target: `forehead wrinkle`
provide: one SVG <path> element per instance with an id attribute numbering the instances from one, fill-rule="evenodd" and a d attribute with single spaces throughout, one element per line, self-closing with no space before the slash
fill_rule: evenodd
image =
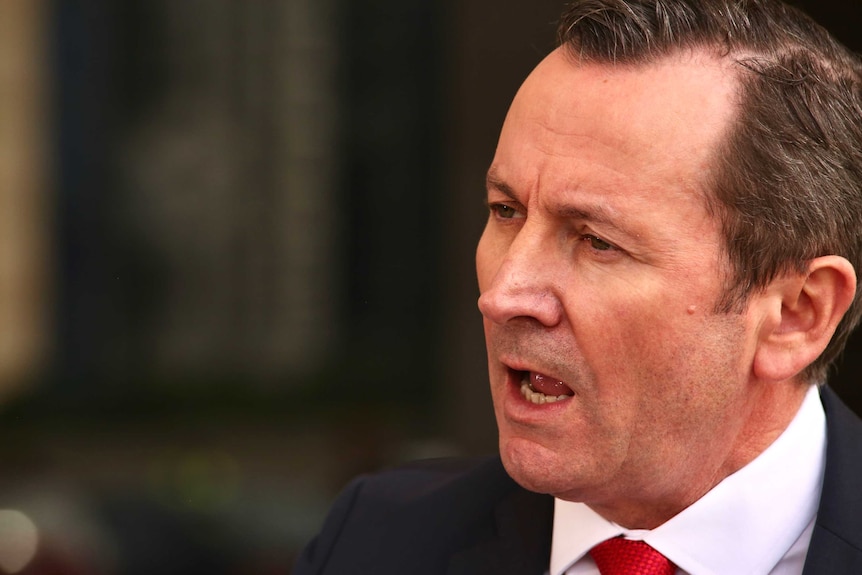
<path id="1" fill-rule="evenodd" d="M 496 165 L 492 165 L 489 169 L 486 178 L 486 187 L 489 191 L 492 189 L 502 193 L 512 200 L 525 205 L 529 202 L 529 198 L 522 198 L 514 185 L 510 184 L 498 175 Z M 536 191 L 535 197 L 538 198 L 538 192 L 541 188 L 541 180 L 542 172 L 538 171 L 535 175 L 535 181 L 529 185 L 529 189 Z M 530 193 L 528 190 L 527 194 L 529 197 Z"/>

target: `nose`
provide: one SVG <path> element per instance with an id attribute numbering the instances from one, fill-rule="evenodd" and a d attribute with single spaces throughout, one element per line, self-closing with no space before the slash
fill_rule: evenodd
<path id="1" fill-rule="evenodd" d="M 527 235 L 523 229 L 512 242 L 495 257 L 494 250 L 488 249 L 483 253 L 483 245 L 480 241 L 477 263 L 482 291 L 478 301 L 478 306 L 483 316 L 495 323 L 502 325 L 516 318 L 531 319 L 547 327 L 555 326 L 562 320 L 563 306 L 559 297 L 560 289 L 559 274 L 560 262 L 554 262 L 553 250 L 537 235 Z"/>

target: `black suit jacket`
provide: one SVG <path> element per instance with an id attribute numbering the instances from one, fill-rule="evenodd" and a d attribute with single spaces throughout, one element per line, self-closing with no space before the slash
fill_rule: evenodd
<path id="1" fill-rule="evenodd" d="M 320 534 L 306 548 L 295 566 L 294 575 L 408 575 L 544 574 L 549 565 L 553 506 L 553 498 L 524 490 L 508 477 L 498 457 L 481 460 L 426 462 L 355 480 L 338 498 Z M 862 575 L 862 422 L 827 388 L 821 393 L 827 416 L 827 459 L 823 493 L 803 575 Z"/>

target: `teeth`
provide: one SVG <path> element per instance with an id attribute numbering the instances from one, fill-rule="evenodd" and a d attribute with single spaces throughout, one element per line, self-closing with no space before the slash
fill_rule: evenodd
<path id="1" fill-rule="evenodd" d="M 520 389 L 521 394 L 531 403 L 539 405 L 547 403 L 552 403 L 570 398 L 567 395 L 549 396 L 533 390 L 528 383 L 522 382 Z"/>

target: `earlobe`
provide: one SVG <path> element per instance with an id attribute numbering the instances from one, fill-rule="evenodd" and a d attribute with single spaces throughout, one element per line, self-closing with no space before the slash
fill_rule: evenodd
<path id="1" fill-rule="evenodd" d="M 814 361 L 825 349 L 832 337 L 839 322 L 853 301 L 856 289 L 856 275 L 853 267 L 845 258 L 838 256 L 823 256 L 812 259 L 805 274 L 783 276 L 770 283 L 762 297 L 765 312 L 753 366 L 755 376 L 764 381 L 780 381 L 792 378 Z"/>

